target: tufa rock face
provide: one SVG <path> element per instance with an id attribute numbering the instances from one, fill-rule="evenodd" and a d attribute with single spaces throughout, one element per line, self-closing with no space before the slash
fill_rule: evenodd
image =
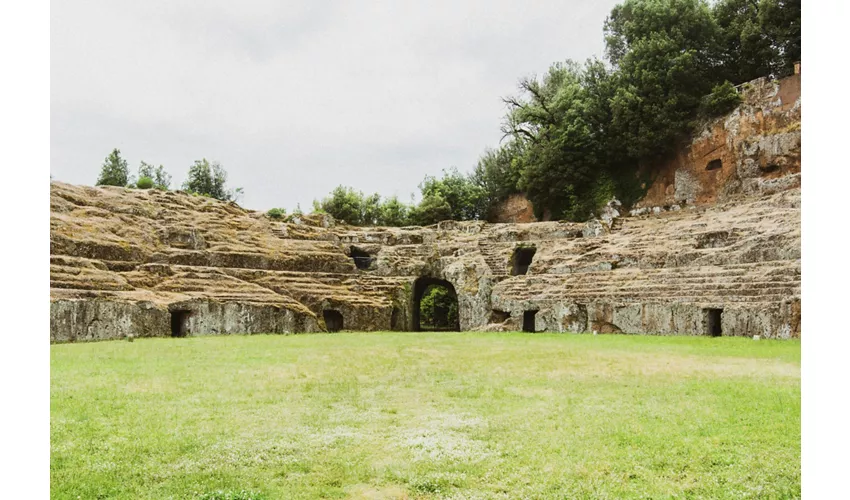
<path id="1" fill-rule="evenodd" d="M 707 335 L 718 330 L 724 335 L 788 338 L 800 336 L 800 191 L 797 186 L 775 193 L 704 206 L 624 217 L 613 202 L 600 219 L 584 224 L 554 222 L 511 224 L 448 221 L 430 227 L 358 228 L 338 224 L 326 216 L 305 216 L 283 223 L 231 204 L 181 193 L 106 187 L 83 187 L 53 182 L 51 188 L 51 341 L 60 342 L 167 336 L 314 332 L 331 330 L 418 330 L 415 292 L 418 279 L 443 280 L 457 292 L 461 330 L 522 330 L 524 313 L 532 310 L 534 331 Z M 534 248 L 532 262 L 516 267 L 517 249 Z M 358 270 L 354 257 L 365 258 L 368 265 Z"/>
<path id="2" fill-rule="evenodd" d="M 652 166 L 647 173 L 654 179 L 644 198 L 633 207 L 633 213 L 639 214 L 648 209 L 687 204 L 710 204 L 775 193 L 800 186 L 801 146 L 801 110 L 800 73 L 777 81 L 761 78 L 739 86 L 743 103 L 729 114 L 706 123 L 695 133 L 691 141 L 673 158 L 664 164 Z"/>

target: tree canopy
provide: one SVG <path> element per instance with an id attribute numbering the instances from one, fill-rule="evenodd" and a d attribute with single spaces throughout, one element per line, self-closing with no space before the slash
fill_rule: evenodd
<path id="1" fill-rule="evenodd" d="M 172 177 L 169 173 L 165 171 L 164 167 L 160 165 L 156 167 L 143 161 L 141 161 L 138 172 L 137 188 L 146 189 L 152 188 L 162 190 L 168 190 L 170 187 Z M 141 180 L 143 179 L 148 179 L 145 181 Z"/>
<path id="2" fill-rule="evenodd" d="M 128 162 L 122 158 L 119 149 L 115 148 L 105 159 L 102 165 L 100 173 L 95 185 L 121 186 L 124 187 L 128 185 L 129 179 Z"/>
<path id="3" fill-rule="evenodd" d="M 191 193 L 206 196 L 225 201 L 235 201 L 242 193 L 242 188 L 229 189 L 227 186 L 227 173 L 220 163 L 216 162 L 211 163 L 205 158 L 200 160 L 196 160 L 189 170 L 187 178 L 183 185 L 184 190 Z"/>

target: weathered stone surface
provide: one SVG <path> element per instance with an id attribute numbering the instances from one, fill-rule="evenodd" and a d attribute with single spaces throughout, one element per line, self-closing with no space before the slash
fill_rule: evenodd
<path id="1" fill-rule="evenodd" d="M 800 75 L 796 74 L 777 81 L 761 78 L 741 86 L 742 104 L 728 115 L 707 122 L 695 133 L 693 139 L 675 157 L 660 165 L 648 165 L 646 174 L 655 180 L 649 185 L 645 197 L 632 208 L 634 216 L 654 209 L 665 210 L 675 204 L 705 204 L 730 201 L 741 197 L 771 194 L 800 186 L 801 140 L 801 108 Z"/>

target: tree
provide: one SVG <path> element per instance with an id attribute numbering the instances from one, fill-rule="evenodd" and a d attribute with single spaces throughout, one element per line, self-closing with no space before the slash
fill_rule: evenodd
<path id="1" fill-rule="evenodd" d="M 760 22 L 763 29 L 779 52 L 778 64 L 775 69 L 776 76 L 785 76 L 793 73 L 793 64 L 801 60 L 801 0 L 761 0 Z"/>
<path id="2" fill-rule="evenodd" d="M 138 171 L 138 176 L 137 187 L 142 188 L 139 184 L 144 177 L 150 179 L 150 187 L 161 190 L 167 191 L 170 187 L 172 178 L 170 174 L 167 173 L 162 165 L 156 167 L 143 161 L 141 161 Z M 146 180 L 144 184 L 148 184 Z"/>
<path id="3" fill-rule="evenodd" d="M 488 213 L 496 203 L 505 199 L 512 194 L 520 192 L 519 183 L 523 173 L 521 157 L 522 157 L 522 144 L 520 140 L 512 139 L 497 149 L 487 149 L 479 159 L 471 176 L 471 181 L 485 191 L 485 202 Z"/>
<path id="4" fill-rule="evenodd" d="M 115 148 L 105 159 L 99 176 L 95 185 L 122 186 L 127 186 L 129 181 L 129 174 L 127 161 L 122 158 L 119 149 Z"/>
<path id="5" fill-rule="evenodd" d="M 707 3 L 699 0 L 627 0 L 623 4 L 616 6 L 605 23 L 606 49 L 610 62 L 616 70 L 617 89 L 611 102 L 613 132 L 635 162 L 658 160 L 668 155 L 691 130 L 703 96 L 709 93 L 714 85 L 721 83 L 716 76 L 718 29 Z"/>
<path id="6" fill-rule="evenodd" d="M 800 60 L 801 37 L 800 32 L 800 0 L 721 0 L 713 6 L 712 13 L 719 27 L 721 43 L 721 57 L 723 77 L 734 84 L 739 84 L 764 76 L 783 77 L 793 72 L 793 63 Z"/>
<path id="7" fill-rule="evenodd" d="M 414 207 L 410 213 L 410 218 L 412 222 L 418 225 L 430 225 L 444 220 L 448 220 L 452 218 L 452 208 L 444 197 L 438 192 L 427 194 L 421 201 L 419 205 Z"/>
<path id="8" fill-rule="evenodd" d="M 410 207 L 399 200 L 396 195 L 383 201 L 379 208 L 378 225 L 385 226 L 404 226 L 409 224 L 409 219 Z"/>
<path id="9" fill-rule="evenodd" d="M 225 201 L 235 200 L 241 196 L 242 192 L 242 188 L 228 189 L 226 185 L 227 179 L 227 174 L 223 167 L 217 162 L 210 163 L 205 157 L 201 160 L 198 160 L 190 167 L 187 178 L 183 185 L 183 189 L 188 192 L 214 198 Z"/>
<path id="10" fill-rule="evenodd" d="M 456 168 L 443 171 L 442 179 L 427 175 L 420 185 L 420 189 L 423 197 L 423 202 L 427 199 L 437 200 L 439 198 L 444 199 L 450 208 L 448 219 L 457 220 L 473 220 L 487 218 L 487 194 L 485 190 L 474 182 L 471 177 L 460 174 Z"/>
<path id="11" fill-rule="evenodd" d="M 362 193 L 351 188 L 340 185 L 335 188 L 329 197 L 325 197 L 320 201 L 313 201 L 314 211 L 322 211 L 331 215 L 336 219 L 352 225 L 364 225 L 364 210 L 363 212 L 364 199 Z"/>
<path id="12" fill-rule="evenodd" d="M 436 285 L 432 285 L 426 289 L 420 301 L 420 324 L 428 328 L 450 328 L 458 323 L 458 306 L 456 297 L 452 295 L 446 287 Z"/>
<path id="13" fill-rule="evenodd" d="M 521 95 L 503 99 L 509 108 L 502 130 L 522 144 L 520 157 L 513 160 L 520 166 L 515 170 L 521 172 L 516 186 L 525 191 L 534 206 L 536 216 L 541 219 L 547 212 L 554 218 L 583 219 L 592 210 L 593 200 L 583 195 L 589 192 L 595 180 L 606 167 L 605 134 L 603 119 L 593 105 L 593 97 L 585 81 L 586 69 L 574 62 L 554 63 L 542 78 L 526 78 L 520 81 Z"/>
<path id="14" fill-rule="evenodd" d="M 377 225 L 380 218 L 381 198 L 377 192 L 368 196 L 363 196 L 361 193 L 361 225 L 368 226 L 372 226 Z"/>

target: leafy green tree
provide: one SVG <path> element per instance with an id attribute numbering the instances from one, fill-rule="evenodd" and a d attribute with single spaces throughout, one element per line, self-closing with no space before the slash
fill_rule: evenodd
<path id="1" fill-rule="evenodd" d="M 521 191 L 518 186 L 523 173 L 522 150 L 522 141 L 512 139 L 497 149 L 487 149 L 480 158 L 471 176 L 471 181 L 484 190 L 485 203 L 489 212 L 495 204 L 511 195 Z"/>
<path id="2" fill-rule="evenodd" d="M 612 132 L 625 147 L 627 154 L 637 162 L 658 160 L 671 153 L 682 139 L 690 133 L 702 99 L 717 82 L 715 76 L 718 30 L 707 3 L 699 0 L 626 0 L 623 4 L 616 6 L 605 23 L 606 43 L 609 60 L 617 71 L 617 89 L 611 102 L 612 114 Z"/>
<path id="3" fill-rule="evenodd" d="M 723 84 L 717 85 L 713 88 L 711 93 L 703 98 L 701 106 L 701 110 L 702 114 L 708 117 L 723 115 L 731 111 L 741 103 L 741 96 L 730 82 L 726 80 Z"/>
<path id="4" fill-rule="evenodd" d="M 592 203 L 584 194 L 589 190 L 598 174 L 605 168 L 605 151 L 604 130 L 599 130 L 600 124 L 596 123 L 600 118 L 593 114 L 593 99 L 584 82 L 584 68 L 571 61 L 554 64 L 541 79 L 527 78 L 520 81 L 520 96 L 504 98 L 509 108 L 502 130 L 522 142 L 521 175 L 517 185 L 524 190 L 533 204 L 538 218 L 548 215 L 554 218 L 583 218 L 589 213 Z"/>
<path id="5" fill-rule="evenodd" d="M 362 193 L 351 188 L 340 185 L 334 189 L 329 197 L 325 197 L 320 201 L 314 201 L 314 211 L 322 211 L 331 215 L 336 219 L 352 225 L 358 226 L 364 224 L 364 214 L 363 210 L 364 198 Z"/>
<path id="6" fill-rule="evenodd" d="M 459 220 L 468 220 L 485 219 L 487 215 L 487 194 L 484 188 L 475 183 L 471 178 L 460 173 L 455 167 L 449 170 L 444 170 L 442 179 L 427 175 L 420 185 L 420 189 L 424 200 L 429 199 L 437 200 L 442 197 L 451 209 L 448 219 Z"/>
<path id="7" fill-rule="evenodd" d="M 227 173 L 221 165 L 217 162 L 210 163 L 205 157 L 201 160 L 198 160 L 190 167 L 187 178 L 183 185 L 183 189 L 188 192 L 214 198 L 225 201 L 235 200 L 241 196 L 242 192 L 242 188 L 228 189 L 226 185 L 227 181 Z"/>
<path id="8" fill-rule="evenodd" d="M 419 225 L 430 225 L 444 220 L 448 220 L 452 218 L 452 208 L 444 197 L 438 192 L 434 193 L 430 193 L 424 197 L 418 205 L 411 209 L 410 218 L 413 223 Z"/>
<path id="9" fill-rule="evenodd" d="M 800 0 L 721 0 L 713 6 L 712 11 L 720 32 L 720 54 L 722 76 L 734 84 L 739 84 L 764 76 L 783 77 L 793 72 L 793 63 L 800 60 L 801 37 L 800 32 Z"/>
<path id="10" fill-rule="evenodd" d="M 380 213 L 381 205 L 381 196 L 377 193 L 367 196 L 363 196 L 361 193 L 361 225 L 368 226 L 372 226 L 377 225 L 381 215 Z"/>
<path id="11" fill-rule="evenodd" d="M 137 180 L 137 187 L 141 188 L 138 184 L 142 178 L 147 178 L 151 179 L 153 188 L 161 190 L 169 190 L 172 179 L 171 175 L 166 171 L 162 165 L 156 167 L 143 161 L 141 161 L 138 171 L 139 182 Z"/>
<path id="12" fill-rule="evenodd" d="M 779 52 L 779 59 L 775 72 L 777 77 L 793 74 L 793 64 L 801 60 L 801 0 L 761 0 L 760 5 L 760 21 L 763 29 Z"/>
<path id="13" fill-rule="evenodd" d="M 458 306 L 456 297 L 450 293 L 448 289 L 442 286 L 432 285 L 426 289 L 420 301 L 420 323 L 423 327 L 428 328 L 440 329 L 451 328 L 458 324 Z"/>
<path id="14" fill-rule="evenodd" d="M 396 227 L 408 225 L 410 222 L 410 207 L 406 204 L 400 201 L 396 195 L 385 200 L 380 204 L 377 224 L 383 226 L 394 226 Z"/>
<path id="15" fill-rule="evenodd" d="M 123 186 L 127 186 L 129 182 L 129 173 L 127 161 L 122 158 L 119 149 L 115 148 L 105 159 L 99 176 L 95 185 Z"/>

